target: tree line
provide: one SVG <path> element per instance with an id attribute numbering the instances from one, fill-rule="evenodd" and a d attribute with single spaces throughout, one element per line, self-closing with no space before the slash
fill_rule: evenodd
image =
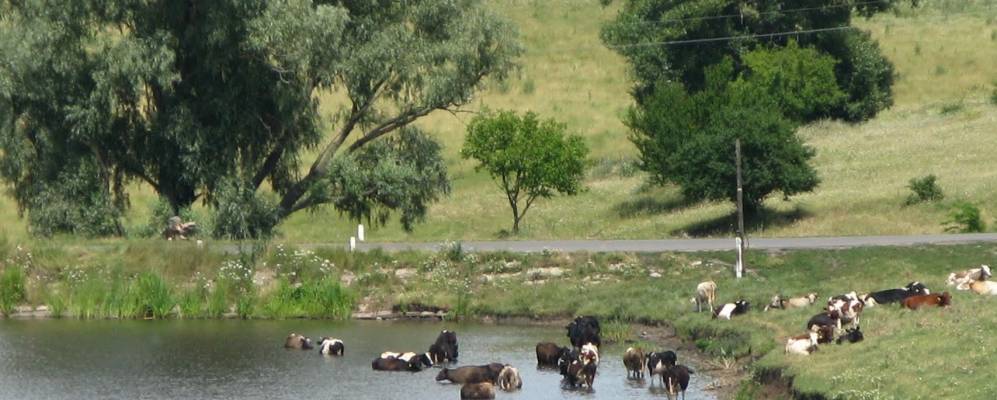
<path id="1" fill-rule="evenodd" d="M 74 233 L 91 236 L 121 235 L 121 218 L 129 206 L 129 184 L 147 184 L 176 215 L 200 200 L 215 212 L 214 236 L 236 238 L 267 236 L 291 214 L 328 205 L 353 219 L 385 223 L 395 215 L 407 230 L 426 217 L 428 206 L 451 191 L 440 143 L 413 123 L 437 110 L 455 111 L 468 104 L 487 79 L 504 79 L 515 67 L 522 48 L 513 25 L 479 1 L 310 0 L 179 2 L 99 1 L 57 2 L 0 0 L 0 176 L 34 234 Z M 729 199 L 733 188 L 733 137 L 745 143 L 746 192 L 754 209 L 775 190 L 787 196 L 815 189 L 819 181 L 809 161 L 815 153 L 794 135 L 796 126 L 824 117 L 863 122 L 891 104 L 892 68 L 868 34 L 855 30 L 763 38 L 751 35 L 849 25 L 852 17 L 888 10 L 896 1 L 843 1 L 626 0 L 618 17 L 603 28 L 602 41 L 628 59 L 634 81 L 635 105 L 625 118 L 645 170 L 654 182 L 678 184 L 690 199 Z M 535 199 L 581 191 L 587 149 L 577 135 L 568 135 L 563 124 L 528 113 L 499 112 L 474 118 L 462 152 L 499 181 L 513 213 L 513 232 Z M 649 45 L 706 37 L 740 37 L 696 46 Z M 335 100 L 318 103 L 322 93 L 332 93 Z"/>

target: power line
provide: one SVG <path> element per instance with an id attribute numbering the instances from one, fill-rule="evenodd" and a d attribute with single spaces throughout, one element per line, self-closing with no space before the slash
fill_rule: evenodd
<path id="1" fill-rule="evenodd" d="M 745 18 L 745 13 L 740 13 L 736 14 L 726 14 L 697 17 L 675 18 L 651 21 L 633 21 L 628 24 L 634 25 L 652 25 L 667 24 L 677 22 L 693 21 L 712 20 L 736 18 Z M 765 15 L 788 14 L 796 13 L 819 10 L 824 10 L 838 8 L 848 8 L 876 4 L 882 4 L 881 0 L 868 1 L 851 4 L 826 5 L 824 6 L 761 12 L 753 15 Z"/>
<path id="2" fill-rule="evenodd" d="M 608 45 L 605 47 L 617 49 L 622 48 L 677 45 L 713 42 L 755 38 L 767 38 L 818 33 L 825 32 L 849 30 L 858 28 L 851 26 L 841 26 L 837 27 L 813 29 L 807 30 L 770 33 L 720 37 L 680 40 L 656 42 L 650 42 L 619 45 Z"/>

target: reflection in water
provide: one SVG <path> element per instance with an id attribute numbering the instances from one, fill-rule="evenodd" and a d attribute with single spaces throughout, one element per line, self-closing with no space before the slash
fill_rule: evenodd
<path id="1" fill-rule="evenodd" d="M 524 382 L 522 391 L 498 394 L 498 399 L 660 399 L 666 397 L 659 381 L 627 379 L 622 360 L 623 346 L 605 346 L 594 389 L 563 389 L 557 369 L 535 368 L 534 346 L 540 341 L 566 342 L 563 329 L 499 325 L 356 321 L 342 322 L 300 320 L 280 321 L 77 321 L 73 320 L 21 321 L 0 320 L 0 399 L 69 399 L 92 398 L 125 399 L 374 399 L 378 400 L 458 398 L 459 386 L 434 382 L 438 368 L 416 373 L 371 371 L 370 361 L 385 350 L 424 352 L 442 328 L 457 330 L 462 354 L 458 365 L 475 365 L 498 361 L 518 367 Z M 344 340 L 346 348 L 344 357 L 321 356 L 317 351 L 283 350 L 283 340 L 290 331 L 313 337 L 332 336 Z M 693 378 L 686 396 L 689 400 L 714 398 L 703 390 L 708 378 L 698 373 Z"/>

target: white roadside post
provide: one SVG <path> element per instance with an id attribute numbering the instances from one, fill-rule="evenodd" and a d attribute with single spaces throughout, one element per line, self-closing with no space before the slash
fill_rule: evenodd
<path id="1" fill-rule="evenodd" d="M 362 242 L 365 241 L 365 234 L 364 225 L 362 224 L 358 224 L 357 233 L 357 237 L 358 241 Z"/>
<path id="2" fill-rule="evenodd" d="M 736 247 L 737 257 L 735 265 L 735 270 L 736 278 L 740 279 L 743 274 L 743 251 L 742 240 L 740 237 L 736 237 L 735 240 Z"/>
<path id="3" fill-rule="evenodd" d="M 351 252 L 355 251 L 356 247 L 356 237 L 350 237 L 349 242 L 349 251 Z"/>

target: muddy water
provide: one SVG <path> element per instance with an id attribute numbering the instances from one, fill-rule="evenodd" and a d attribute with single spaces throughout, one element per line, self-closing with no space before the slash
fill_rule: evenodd
<path id="1" fill-rule="evenodd" d="M 0 320 L 0 399 L 308 399 L 457 399 L 459 386 L 434 382 L 438 367 L 417 373 L 371 371 L 370 361 L 384 350 L 424 352 L 442 328 L 457 330 L 460 344 L 460 366 L 499 362 L 511 364 L 519 369 L 524 382 L 522 391 L 498 394 L 498 399 L 548 400 L 555 399 L 666 399 L 659 380 L 651 387 L 647 381 L 628 381 L 621 359 L 623 346 L 605 346 L 593 391 L 562 389 L 557 371 L 536 369 L 534 347 L 538 341 L 566 342 L 563 329 L 530 326 L 361 321 L 338 322 L 318 321 L 140 321 Z M 343 339 L 347 349 L 344 357 L 323 357 L 316 351 L 290 351 L 282 348 L 283 338 L 291 331 L 312 337 L 333 336 Z M 702 390 L 711 380 L 702 373 L 693 376 L 686 399 L 714 399 L 712 394 Z"/>

